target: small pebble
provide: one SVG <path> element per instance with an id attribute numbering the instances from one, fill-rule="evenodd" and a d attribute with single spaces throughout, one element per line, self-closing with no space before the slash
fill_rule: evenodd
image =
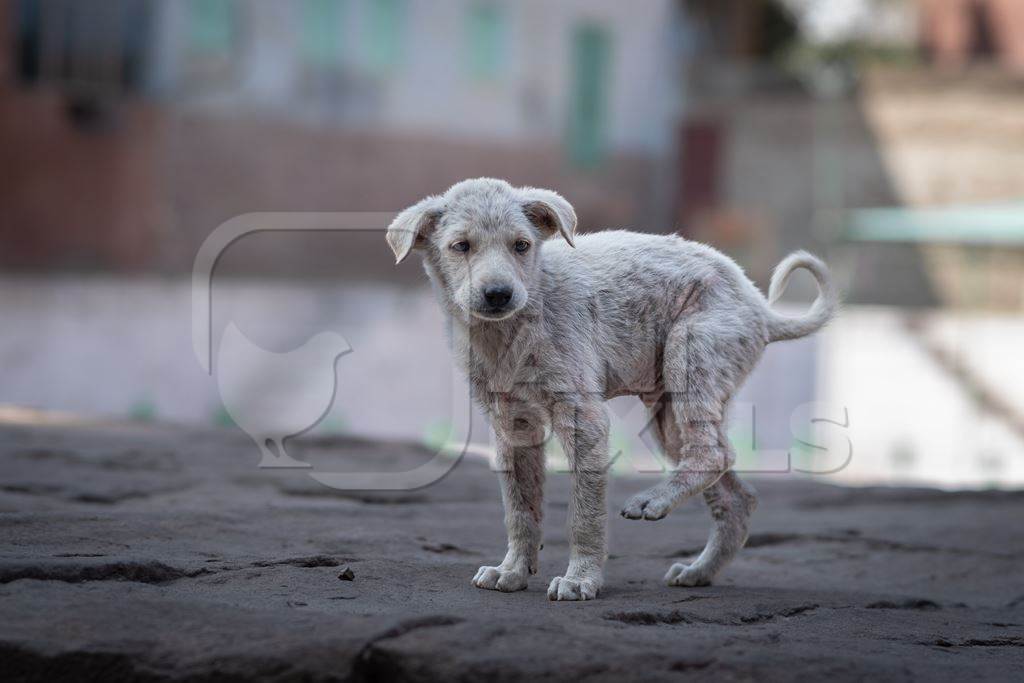
<path id="1" fill-rule="evenodd" d="M 354 573 L 351 568 L 347 567 L 338 575 L 338 579 L 345 581 L 353 581 L 355 577 Z"/>

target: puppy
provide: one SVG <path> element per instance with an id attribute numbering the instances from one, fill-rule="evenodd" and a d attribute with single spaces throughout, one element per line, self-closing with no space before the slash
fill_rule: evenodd
<path id="1" fill-rule="evenodd" d="M 541 537 L 544 443 L 548 429 L 559 439 L 570 462 L 572 493 L 568 512 L 570 553 L 567 570 L 551 581 L 547 596 L 554 601 L 595 599 L 602 587 L 606 548 L 606 500 L 609 422 L 603 401 L 620 395 L 638 395 L 649 409 L 652 431 L 674 468 L 665 481 L 630 498 L 620 514 L 631 520 L 661 520 L 688 497 L 702 493 L 713 515 L 713 528 L 703 553 L 691 565 L 673 564 L 664 578 L 670 586 L 706 586 L 746 542 L 749 518 L 756 505 L 755 492 L 730 469 L 736 456 L 726 436 L 725 419 L 731 398 L 770 342 L 801 337 L 820 329 L 834 314 L 838 300 L 825 265 L 804 251 L 791 254 L 775 269 L 767 300 L 732 260 L 708 246 L 676 237 L 613 231 L 576 235 L 576 215 L 570 204 L 555 192 L 483 178 L 457 183 L 441 196 L 430 196 L 397 216 L 385 236 L 399 263 L 418 249 L 441 306 L 451 319 L 453 353 L 466 371 L 475 399 L 493 423 L 508 537 L 508 552 L 499 565 L 481 567 L 472 580 L 477 587 L 508 592 L 524 589 L 537 568 Z M 816 279 L 820 293 L 806 316 L 787 318 L 769 308 L 796 268 L 807 268 Z"/>

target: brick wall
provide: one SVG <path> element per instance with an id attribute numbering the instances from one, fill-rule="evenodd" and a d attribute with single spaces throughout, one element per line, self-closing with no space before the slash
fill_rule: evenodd
<path id="1" fill-rule="evenodd" d="M 122 271 L 144 270 L 153 260 L 160 217 L 158 156 L 160 152 L 162 117 L 154 108 L 135 104 L 114 107 L 104 130 L 96 130 L 82 120 L 96 115 L 88 113 L 97 104 L 82 100 L 71 100 L 54 92 L 28 91 L 8 85 L 0 85 L 0 208 L 0 265 L 18 270 L 51 267 L 91 270 L 101 268 Z"/>
<path id="2" fill-rule="evenodd" d="M 583 172 L 570 168 L 561 145 L 538 142 L 527 145 L 463 142 L 426 136 L 358 133 L 331 126 L 313 126 L 240 115 L 220 116 L 192 113 L 135 100 L 95 101 L 43 89 L 27 89 L 0 83 L 0 266 L 17 270 L 50 269 L 187 272 L 203 239 L 220 223 L 238 214 L 257 211 L 397 211 L 464 178 L 484 175 L 507 178 L 512 183 L 556 187 L 575 204 L 585 229 L 626 226 L 663 232 L 671 226 L 653 224 L 652 194 L 654 166 L 647 158 L 619 156 L 598 169 Z M 247 261 L 257 273 L 286 260 L 276 246 L 252 253 Z M 294 254 L 312 271 L 328 271 L 336 266 L 336 254 Z M 360 249 L 377 249 L 377 243 L 361 245 Z"/>

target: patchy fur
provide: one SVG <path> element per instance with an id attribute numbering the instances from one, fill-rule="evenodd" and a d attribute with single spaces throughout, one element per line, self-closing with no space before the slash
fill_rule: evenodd
<path id="1" fill-rule="evenodd" d="M 665 481 L 630 498 L 621 512 L 628 519 L 660 520 L 688 497 L 702 493 L 715 521 L 706 548 L 692 565 L 672 564 L 665 579 L 671 586 L 707 585 L 746 542 L 749 517 L 756 506 L 755 492 L 731 470 L 736 457 L 724 430 L 730 400 L 771 341 L 797 338 L 817 330 L 833 316 L 838 302 L 825 265 L 809 254 L 799 251 L 783 260 L 771 281 L 770 296 L 776 299 L 793 269 L 806 268 L 815 276 L 821 293 L 807 314 L 793 319 L 777 314 L 734 261 L 708 246 L 676 237 L 613 231 L 576 235 L 576 213 L 562 197 L 548 190 L 512 187 L 504 181 L 484 178 L 460 182 L 440 196 L 429 197 L 398 216 L 386 236 L 399 262 L 418 248 L 441 305 L 452 320 L 452 350 L 468 375 L 475 399 L 491 419 L 496 435 L 509 547 L 500 565 L 480 567 L 472 582 L 480 588 L 520 591 L 536 571 L 541 532 L 544 439 L 548 428 L 558 437 L 570 461 L 572 486 L 569 521 L 570 559 L 565 573 L 551 581 L 547 595 L 554 600 L 594 599 L 602 587 L 606 547 L 606 478 L 609 424 L 603 401 L 621 395 L 639 395 L 650 411 L 654 436 L 675 467 Z"/>

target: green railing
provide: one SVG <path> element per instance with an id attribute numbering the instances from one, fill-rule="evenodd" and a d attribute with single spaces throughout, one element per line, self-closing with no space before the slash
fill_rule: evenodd
<path id="1" fill-rule="evenodd" d="M 857 209 L 849 211 L 844 226 L 844 236 L 848 241 L 865 242 L 885 242 L 955 244 L 974 246 L 1024 246 L 1024 201 L 995 204 L 921 209 L 899 208 L 879 208 Z"/>

